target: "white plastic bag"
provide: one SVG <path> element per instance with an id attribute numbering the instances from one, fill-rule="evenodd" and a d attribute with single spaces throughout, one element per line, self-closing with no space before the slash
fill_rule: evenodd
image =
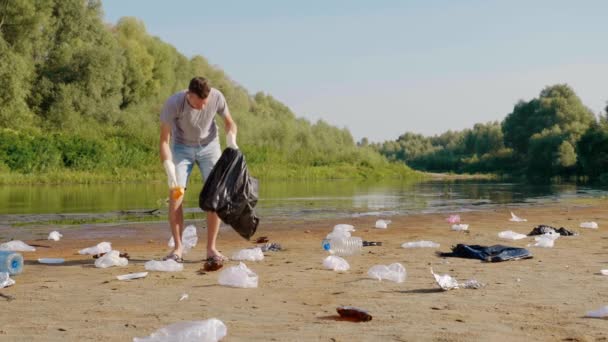
<path id="1" fill-rule="evenodd" d="M 507 231 L 503 231 L 499 233 L 498 232 L 498 237 L 503 239 L 512 240 L 519 240 L 527 237 L 526 235 L 522 234 L 509 230 Z"/>
<path id="2" fill-rule="evenodd" d="M 529 244 L 528 246 L 551 248 L 554 246 L 554 241 L 560 237 L 560 234 L 553 231 L 542 235 L 541 235 L 534 238 L 536 242 L 534 245 Z"/>
<path id="3" fill-rule="evenodd" d="M 112 250 L 111 243 L 109 242 L 101 242 L 95 246 L 82 249 L 82 250 L 78 251 L 79 254 L 88 255 L 95 255 L 109 252 Z"/>
<path id="4" fill-rule="evenodd" d="M 188 253 L 191 248 L 195 247 L 198 241 L 197 231 L 196 226 L 192 225 L 188 225 L 184 230 L 182 234 L 182 238 L 183 254 Z M 175 247 L 175 243 L 173 237 L 171 237 L 167 245 L 172 248 Z"/>
<path id="5" fill-rule="evenodd" d="M 597 318 L 601 318 L 608 317 L 608 306 L 604 306 L 597 310 L 587 312 L 586 317 Z"/>
<path id="6" fill-rule="evenodd" d="M 98 268 L 107 268 L 113 266 L 124 266 L 128 265 L 128 259 L 119 256 L 119 251 L 115 250 L 111 250 L 111 251 L 98 258 L 95 262 L 95 266 Z"/>
<path id="7" fill-rule="evenodd" d="M 36 250 L 34 247 L 28 245 L 22 241 L 18 240 L 14 240 L 4 243 L 0 244 L 0 250 L 8 251 L 23 252 L 32 252 Z"/>
<path id="8" fill-rule="evenodd" d="M 202 321 L 187 321 L 175 323 L 164 327 L 151 334 L 150 336 L 142 338 L 134 338 L 132 342 L 217 342 L 226 336 L 227 332 L 227 328 L 223 322 L 215 318 Z"/>
<path id="9" fill-rule="evenodd" d="M 375 228 L 382 229 L 387 229 L 388 225 L 389 224 L 393 221 L 390 220 L 377 220 L 375 224 Z"/>
<path id="10" fill-rule="evenodd" d="M 144 264 L 144 268 L 149 271 L 175 272 L 183 271 L 183 264 L 179 263 L 172 259 L 168 259 L 163 261 L 152 260 L 148 261 Z"/>
<path id="11" fill-rule="evenodd" d="M 459 285 L 456 279 L 452 277 L 447 274 L 442 275 L 436 274 L 434 273 L 432 268 L 431 267 L 431 272 L 434 277 L 436 282 L 440 287 L 442 289 L 446 291 L 448 290 L 455 289 L 459 288 Z"/>
<path id="12" fill-rule="evenodd" d="M 341 272 L 349 270 L 350 266 L 346 260 L 338 256 L 330 255 L 324 259 L 323 264 L 324 267 L 331 270 Z"/>
<path id="13" fill-rule="evenodd" d="M 404 243 L 400 246 L 403 248 L 436 248 L 440 247 L 440 244 L 430 241 L 420 240 L 422 241 L 408 242 Z"/>
<path id="14" fill-rule="evenodd" d="M 600 272 L 603 276 L 604 275 L 608 276 L 608 269 L 603 269 L 605 270 L 601 270 Z"/>
<path id="15" fill-rule="evenodd" d="M 354 226 L 346 224 L 339 224 L 335 225 L 331 233 L 329 233 L 326 237 L 326 239 L 332 240 L 333 239 L 341 239 L 351 237 L 351 232 L 355 232 Z"/>
<path id="16" fill-rule="evenodd" d="M 227 286 L 245 288 L 258 288 L 258 276 L 243 263 L 241 261 L 239 265 L 230 267 L 222 271 L 219 276 L 218 279 L 219 284 Z"/>
<path id="17" fill-rule="evenodd" d="M 146 277 L 148 274 L 148 272 L 139 272 L 137 273 L 132 273 L 116 276 L 117 279 L 122 281 L 125 280 L 130 280 L 142 278 Z"/>
<path id="18" fill-rule="evenodd" d="M 0 289 L 11 286 L 15 284 L 15 280 L 11 279 L 8 272 L 0 272 Z"/>
<path id="19" fill-rule="evenodd" d="M 264 259 L 264 256 L 260 247 L 255 247 L 257 248 L 253 248 L 243 249 L 239 251 L 232 255 L 232 260 L 241 261 L 260 261 Z"/>
<path id="20" fill-rule="evenodd" d="M 63 235 L 57 231 L 51 231 L 53 232 L 49 233 L 48 240 L 59 241 Z"/>
<path id="21" fill-rule="evenodd" d="M 384 279 L 390 280 L 399 283 L 404 282 L 406 278 L 406 271 L 404 267 L 399 263 L 394 263 L 387 266 L 385 265 L 376 265 L 371 267 L 368 271 L 369 276 L 380 281 Z"/>
<path id="22" fill-rule="evenodd" d="M 446 217 L 446 221 L 451 224 L 455 224 L 459 223 L 461 219 L 459 215 L 450 215 L 447 219 Z"/>
<path id="23" fill-rule="evenodd" d="M 467 231 L 469 226 L 468 224 L 455 224 L 450 228 L 454 231 Z"/>
<path id="24" fill-rule="evenodd" d="M 353 225 L 345 224 L 338 224 L 333 227 L 333 231 L 339 231 L 354 232 L 355 230 Z"/>
<path id="25" fill-rule="evenodd" d="M 527 220 L 528 219 L 521 218 L 517 216 L 512 212 L 511 213 L 511 217 L 509 221 L 514 222 L 526 222 Z"/>
<path id="26" fill-rule="evenodd" d="M 582 222 L 580 225 L 581 228 L 598 229 L 598 224 L 595 222 Z"/>

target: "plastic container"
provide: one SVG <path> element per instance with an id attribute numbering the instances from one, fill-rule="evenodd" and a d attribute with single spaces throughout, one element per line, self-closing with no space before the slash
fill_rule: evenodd
<path id="1" fill-rule="evenodd" d="M 324 239 L 322 243 L 322 248 L 332 254 L 340 256 L 347 256 L 356 254 L 360 252 L 363 246 L 363 240 L 359 237 L 347 237 L 349 238 L 335 239 Z"/>
<path id="2" fill-rule="evenodd" d="M 6 272 L 10 275 L 15 275 L 21 273 L 23 269 L 23 258 L 21 254 L 15 252 L 9 251 L 0 251 L 0 272 Z"/>

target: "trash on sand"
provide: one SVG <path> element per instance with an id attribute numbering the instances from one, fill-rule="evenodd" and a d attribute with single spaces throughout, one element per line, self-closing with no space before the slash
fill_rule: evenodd
<path id="1" fill-rule="evenodd" d="M 460 288 L 464 288 L 479 289 L 485 285 L 480 283 L 476 280 L 472 279 L 467 281 L 463 283 L 459 283 L 456 279 L 447 274 L 441 275 L 435 273 L 431 267 L 431 272 L 433 275 L 437 284 L 441 287 L 440 288 L 446 291 L 448 290 Z"/>
<path id="2" fill-rule="evenodd" d="M 132 273 L 116 276 L 117 279 L 122 281 L 125 280 L 130 280 L 142 278 L 146 277 L 148 274 L 148 272 L 139 272 L 137 273 Z"/>
<path id="3" fill-rule="evenodd" d="M 49 233 L 48 240 L 59 241 L 63 235 L 57 231 L 51 231 L 53 232 Z"/>
<path id="4" fill-rule="evenodd" d="M 19 252 L 32 252 L 36 250 L 34 247 L 27 244 L 22 241 L 18 240 L 15 240 L 0 244 L 0 250 Z"/>
<path id="5" fill-rule="evenodd" d="M 243 263 L 241 261 L 239 265 L 230 267 L 222 271 L 219 276 L 218 280 L 219 284 L 227 286 L 245 288 L 258 288 L 258 276 Z"/>
<path id="6" fill-rule="evenodd" d="M 443 252 L 437 254 L 442 257 L 456 257 L 478 259 L 489 262 L 496 262 L 532 258 L 532 254 L 527 249 L 498 245 L 489 246 L 475 245 L 458 244 L 452 248 L 452 252 L 447 253 Z"/>
<path id="7" fill-rule="evenodd" d="M 518 233 L 510 230 L 506 231 L 503 231 L 499 233 L 498 232 L 498 237 L 503 239 L 512 240 L 519 240 L 527 237 L 527 235 Z"/>
<path id="8" fill-rule="evenodd" d="M 329 233 L 326 237 L 326 239 L 338 239 L 351 237 L 351 232 L 355 232 L 354 226 L 346 224 L 339 224 L 335 225 L 331 233 Z"/>
<path id="9" fill-rule="evenodd" d="M 15 284 L 15 280 L 11 279 L 8 272 L 0 272 L 0 289 L 11 286 Z"/>
<path id="10" fill-rule="evenodd" d="M 144 268 L 149 271 L 175 272 L 183 271 L 183 264 L 179 263 L 172 259 L 168 259 L 163 261 L 152 260 L 148 261 L 144 264 Z"/>
<path id="11" fill-rule="evenodd" d="M 527 245 L 529 246 L 551 248 L 554 246 L 554 241 L 560 237 L 560 234 L 559 234 L 554 231 L 553 232 L 549 232 L 545 234 L 538 236 L 534 238 L 536 242 L 534 245 L 530 244 Z"/>
<path id="12" fill-rule="evenodd" d="M 582 222 L 580 225 L 581 228 L 598 229 L 598 224 L 595 222 Z"/>
<path id="13" fill-rule="evenodd" d="M 331 255 L 327 257 L 326 257 L 323 262 L 323 266 L 327 269 L 340 272 L 349 270 L 350 266 L 348 262 L 344 259 L 338 256 Z"/>
<path id="14" fill-rule="evenodd" d="M 269 241 L 268 237 L 264 236 L 263 236 L 261 237 L 260 237 L 256 239 L 256 243 L 265 243 L 269 242 Z"/>
<path id="15" fill-rule="evenodd" d="M 528 219 L 521 218 L 517 216 L 512 212 L 511 213 L 511 219 L 510 217 L 509 221 L 514 222 L 526 222 L 527 220 Z"/>
<path id="16" fill-rule="evenodd" d="M 459 215 L 450 215 L 446 220 L 447 222 L 451 224 L 455 224 L 459 223 L 461 219 Z"/>
<path id="17" fill-rule="evenodd" d="M 455 224 L 453 225 L 452 225 L 451 229 L 455 231 L 467 231 L 469 226 L 468 224 Z"/>
<path id="18" fill-rule="evenodd" d="M 403 248 L 436 248 L 440 247 L 440 244 L 430 241 L 420 240 L 422 241 L 408 242 L 404 243 L 400 246 Z"/>
<path id="19" fill-rule="evenodd" d="M 222 268 L 223 266 L 224 259 L 222 258 L 215 257 L 211 257 L 204 260 L 203 269 L 203 270 L 208 272 L 215 271 L 216 271 Z"/>
<path id="20" fill-rule="evenodd" d="M 529 236 L 538 235 L 542 235 L 547 233 L 554 232 L 558 233 L 562 236 L 574 236 L 579 234 L 577 233 L 569 230 L 563 227 L 560 227 L 559 229 L 546 225 L 540 225 L 536 227 L 529 233 L 528 234 Z"/>
<path id="21" fill-rule="evenodd" d="M 197 231 L 196 226 L 192 225 L 188 225 L 184 230 L 182 234 L 182 245 L 184 254 L 188 253 L 191 248 L 195 247 L 198 241 Z M 175 247 L 175 243 L 173 237 L 171 237 L 167 245 L 172 248 Z"/>
<path id="22" fill-rule="evenodd" d="M 377 220 L 375 224 L 375 228 L 382 229 L 387 229 L 388 225 L 389 224 L 393 221 L 390 220 Z"/>
<path id="23" fill-rule="evenodd" d="M 108 252 L 103 256 L 99 258 L 95 261 L 95 266 L 99 268 L 105 268 L 113 266 L 124 266 L 128 265 L 128 259 L 120 257 L 120 252 L 116 250 L 111 250 L 113 251 Z"/>
<path id="24" fill-rule="evenodd" d="M 586 317 L 597 318 L 601 318 L 608 317 L 608 306 L 604 306 L 599 309 L 594 311 L 590 311 L 586 313 Z"/>
<path id="25" fill-rule="evenodd" d="M 604 275 L 608 276 L 608 269 L 603 269 L 605 270 L 601 270 L 600 272 L 603 276 Z"/>
<path id="26" fill-rule="evenodd" d="M 189 298 L 189 295 L 185 293 L 183 294 L 182 294 L 179 300 L 180 301 L 182 301 Z"/>
<path id="27" fill-rule="evenodd" d="M 126 251 L 125 253 L 121 253 L 118 255 L 122 258 L 126 258 L 128 261 L 130 258 L 130 257 L 128 253 Z M 97 259 L 104 256 L 107 253 L 99 253 L 101 254 L 96 254 L 92 256 L 94 257 L 92 258 Z"/>
<path id="28" fill-rule="evenodd" d="M 227 332 L 227 328 L 223 322 L 215 318 L 202 321 L 185 321 L 172 324 L 164 327 L 156 331 L 147 337 L 139 338 L 135 337 L 132 342 L 188 342 L 192 341 L 203 342 L 217 342 L 226 336 Z"/>
<path id="29" fill-rule="evenodd" d="M 282 249 L 281 245 L 277 243 L 264 243 L 266 244 L 258 245 L 258 246 L 262 251 L 263 252 L 271 251 L 275 252 L 277 251 L 281 251 Z"/>
<path id="30" fill-rule="evenodd" d="M 39 263 L 44 264 L 61 264 L 65 262 L 65 259 L 61 258 L 39 258 L 38 261 Z"/>
<path id="31" fill-rule="evenodd" d="M 101 242 L 95 246 L 82 249 L 82 250 L 78 251 L 79 254 L 86 255 L 92 255 L 106 253 L 111 251 L 112 250 L 111 243 L 109 242 Z"/>
<path id="32" fill-rule="evenodd" d="M 340 306 L 336 308 L 336 310 L 340 316 L 340 317 L 359 322 L 372 321 L 372 316 L 366 310 L 351 306 Z"/>
<path id="33" fill-rule="evenodd" d="M 368 271 L 369 276 L 378 280 L 381 281 L 385 279 L 399 283 L 404 282 L 406 278 L 406 271 L 404 267 L 399 263 L 394 263 L 387 266 L 385 265 L 376 265 L 371 267 Z"/>
<path id="34" fill-rule="evenodd" d="M 23 270 L 24 263 L 23 256 L 19 253 L 11 251 L 0 251 L 0 272 L 6 272 L 10 275 L 15 275 L 20 274 Z"/>
<path id="35" fill-rule="evenodd" d="M 264 259 L 264 256 L 260 247 L 256 247 L 254 248 L 243 249 L 233 254 L 233 255 L 231 259 L 233 260 L 242 261 L 260 261 Z"/>

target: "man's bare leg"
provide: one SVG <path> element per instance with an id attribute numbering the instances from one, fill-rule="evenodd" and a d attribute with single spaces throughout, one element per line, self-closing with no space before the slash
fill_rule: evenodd
<path id="1" fill-rule="evenodd" d="M 219 231 L 220 224 L 220 220 L 216 212 L 206 212 L 207 216 L 207 258 L 217 256 L 223 258 L 225 257 L 217 250 L 216 245 L 217 236 Z"/>
<path id="2" fill-rule="evenodd" d="M 174 250 L 171 252 L 181 258 L 183 253 L 182 238 L 182 233 L 184 228 L 183 207 L 183 200 L 184 196 L 182 196 L 176 200 L 174 200 L 170 190 L 169 199 L 170 197 L 169 208 L 169 222 L 172 234 L 175 244 Z"/>

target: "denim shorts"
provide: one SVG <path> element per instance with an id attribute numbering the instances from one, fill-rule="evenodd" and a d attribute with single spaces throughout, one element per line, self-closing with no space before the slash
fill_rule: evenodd
<path id="1" fill-rule="evenodd" d="M 208 144 L 203 146 L 191 146 L 179 144 L 174 144 L 172 147 L 173 161 L 175 165 L 177 182 L 179 186 L 186 188 L 194 164 L 197 164 L 201 173 L 203 185 L 205 180 L 209 175 L 215 164 L 221 156 L 221 150 L 219 140 L 216 138 Z"/>

